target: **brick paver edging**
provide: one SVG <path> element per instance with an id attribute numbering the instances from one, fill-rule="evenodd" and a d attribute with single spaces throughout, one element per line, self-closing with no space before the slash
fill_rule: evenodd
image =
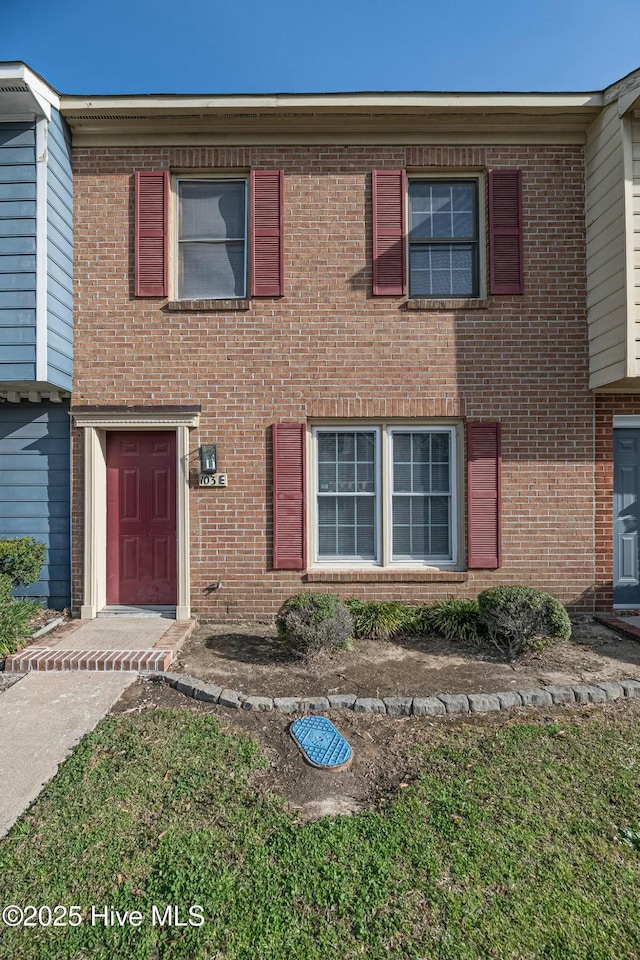
<path id="1" fill-rule="evenodd" d="M 339 694 L 327 696 L 287 697 L 269 697 L 250 695 L 201 681 L 186 675 L 169 672 L 155 673 L 146 671 L 145 676 L 164 681 L 183 694 L 196 699 L 232 708 L 258 712 L 276 711 L 287 714 L 323 711 L 332 708 L 350 709 L 359 713 L 385 714 L 393 717 L 414 716 L 439 716 L 461 714 L 477 714 L 503 710 L 516 706 L 549 706 L 554 704 L 585 703 L 598 703 L 625 698 L 640 698 L 640 680 L 632 679 L 594 684 L 550 685 L 544 687 L 509 692 L 466 694 L 442 694 L 426 697 L 409 697 L 393 696 L 382 698 L 361 698 L 353 694 Z"/>

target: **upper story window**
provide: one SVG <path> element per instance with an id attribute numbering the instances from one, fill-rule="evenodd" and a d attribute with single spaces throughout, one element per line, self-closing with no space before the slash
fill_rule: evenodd
<path id="1" fill-rule="evenodd" d="M 220 299 L 245 298 L 247 289 L 247 179 L 198 179 L 186 178 L 177 180 L 178 214 L 177 244 L 178 248 L 177 279 L 177 299 Z"/>
<path id="2" fill-rule="evenodd" d="M 469 298 L 479 297 L 478 181 L 474 180 L 412 179 L 409 184 L 409 297 L 421 298 L 462 297 Z"/>

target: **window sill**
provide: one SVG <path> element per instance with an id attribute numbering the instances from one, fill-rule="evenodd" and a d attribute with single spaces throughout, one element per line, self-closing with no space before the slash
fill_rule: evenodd
<path id="1" fill-rule="evenodd" d="M 447 570 L 373 569 L 369 571 L 357 570 L 310 570 L 305 573 L 302 578 L 305 582 L 314 583 L 358 583 L 373 582 L 418 583 L 452 583 L 467 582 L 469 574 L 465 571 Z"/>
<path id="2" fill-rule="evenodd" d="M 188 311 L 208 312 L 219 311 L 247 311 L 251 309 L 251 301 L 248 299 L 204 299 L 200 300 L 185 300 L 171 301 L 167 302 L 166 307 L 169 311 L 175 312 Z"/>
<path id="3" fill-rule="evenodd" d="M 463 310 L 486 309 L 489 307 L 489 299 L 469 298 L 435 299 L 411 298 L 405 302 L 405 309 L 410 310 L 439 311 L 437 310 L 452 310 L 465 309 Z"/>

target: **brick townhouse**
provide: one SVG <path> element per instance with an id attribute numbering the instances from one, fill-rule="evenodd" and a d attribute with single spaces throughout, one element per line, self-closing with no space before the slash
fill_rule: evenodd
<path id="1" fill-rule="evenodd" d="M 110 606 L 164 606 L 186 615 L 223 619 L 272 616 L 284 598 L 301 589 L 330 590 L 347 596 L 420 601 L 446 596 L 471 596 L 496 583 L 526 583 L 551 591 L 577 611 L 640 605 L 635 507 L 639 482 L 640 380 L 637 365 L 633 174 L 640 176 L 640 131 L 634 118 L 640 73 L 602 92 L 567 94 L 401 94 L 61 97 L 60 108 L 72 134 L 74 179 L 74 375 L 72 401 L 72 590 L 76 612 L 89 619 Z"/>

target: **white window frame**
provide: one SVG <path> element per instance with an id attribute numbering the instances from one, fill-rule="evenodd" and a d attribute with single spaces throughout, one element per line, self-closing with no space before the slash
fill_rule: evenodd
<path id="1" fill-rule="evenodd" d="M 462 423 L 449 421 L 360 421 L 342 422 L 326 422 L 309 425 L 307 434 L 308 452 L 307 461 L 309 465 L 307 486 L 308 496 L 308 529 L 310 569 L 325 570 L 368 570 L 375 569 L 400 570 L 411 569 L 442 570 L 457 569 L 462 550 L 459 542 L 463 504 L 463 491 L 460 487 L 461 473 L 458 460 L 464 450 L 460 432 Z M 447 433 L 450 437 L 451 458 L 450 463 L 450 529 L 451 559 L 393 560 L 392 555 L 392 507 L 393 485 L 392 438 L 394 432 Z M 363 431 L 376 432 L 376 559 L 363 560 L 319 557 L 318 514 L 318 433 L 339 432 L 353 433 Z"/>
<path id="2" fill-rule="evenodd" d="M 363 564 L 367 566 L 380 564 L 382 537 L 382 503 L 381 490 L 382 486 L 381 427 L 374 425 L 362 423 L 354 426 L 318 426 L 312 428 L 313 448 L 313 487 L 314 491 L 313 500 L 313 549 L 310 554 L 314 559 L 314 563 L 342 567 Z M 374 478 L 375 490 L 374 495 L 376 499 L 375 520 L 376 526 L 375 549 L 376 556 L 374 560 L 360 560 L 353 558 L 336 558 L 329 560 L 325 558 L 320 559 L 318 552 L 319 543 L 318 530 L 318 513 L 317 504 L 319 495 L 318 482 L 318 473 L 317 438 L 320 433 L 354 433 L 357 432 L 375 433 L 375 456 L 376 468 Z"/>
<path id="3" fill-rule="evenodd" d="M 487 295 L 486 207 L 486 184 L 485 173 L 476 167 L 468 170 L 455 169 L 434 171 L 428 170 L 412 170 L 407 176 L 405 219 L 406 225 L 406 287 L 410 299 L 423 300 L 463 300 L 474 301 L 486 299 Z M 411 182 L 434 182 L 439 181 L 475 181 L 477 185 L 478 273 L 478 292 L 473 296 L 457 295 L 419 295 L 410 293 L 410 247 L 411 217 L 410 186 Z"/>
<path id="4" fill-rule="evenodd" d="M 181 297 L 179 289 L 179 232 L 180 204 L 179 183 L 189 181 L 205 182 L 215 180 L 244 183 L 245 214 L 244 223 L 244 290 L 241 295 L 229 296 L 222 296 L 210 294 L 196 298 L 200 300 L 244 300 L 248 298 L 250 280 L 248 267 L 250 239 L 249 232 L 249 206 L 250 202 L 249 187 L 249 175 L 245 173 L 224 174 L 220 173 L 195 172 L 186 174 L 177 172 L 172 178 L 172 211 L 170 235 L 172 265 L 171 276 L 171 283 L 173 294 L 171 299 L 188 301 L 195 299 L 190 297 Z"/>

